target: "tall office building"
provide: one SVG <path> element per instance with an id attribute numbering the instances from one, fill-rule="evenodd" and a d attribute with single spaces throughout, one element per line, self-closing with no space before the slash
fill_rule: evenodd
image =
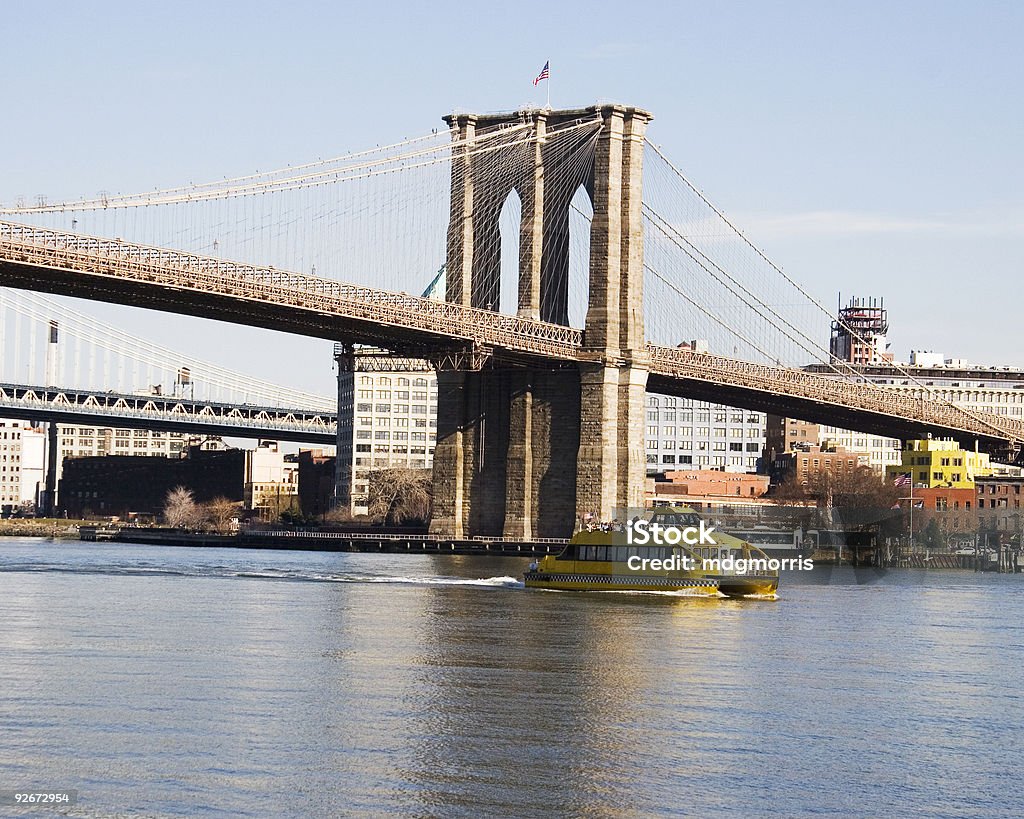
<path id="1" fill-rule="evenodd" d="M 380 350 L 361 348 L 354 350 L 337 344 L 334 355 L 338 366 L 338 429 L 336 471 L 337 506 L 348 509 L 352 514 L 365 514 L 370 475 L 374 469 L 398 468 L 425 469 L 432 468 L 437 426 L 437 381 L 432 367 L 424 360 L 392 355 Z"/>
<path id="2" fill-rule="evenodd" d="M 676 470 L 699 469 L 715 469 L 731 472 L 747 472 L 756 470 L 765 442 L 765 414 L 695 400 L 652 394 L 647 397 L 646 424 L 647 473 Z"/>
<path id="3" fill-rule="evenodd" d="M 0 419 L 0 510 L 6 516 L 22 508 L 34 511 L 44 488 L 44 477 L 46 458 L 46 434 L 44 429 L 36 427 L 26 421 Z"/>

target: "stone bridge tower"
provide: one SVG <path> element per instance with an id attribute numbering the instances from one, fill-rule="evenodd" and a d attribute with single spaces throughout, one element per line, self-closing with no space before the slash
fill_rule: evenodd
<path id="1" fill-rule="evenodd" d="M 650 113 L 621 105 L 600 105 L 582 109 L 529 111 L 497 115 L 459 114 L 446 118 L 455 137 L 447 257 L 447 300 L 469 306 L 496 310 L 500 288 L 499 214 L 510 191 L 515 190 L 521 201 L 518 313 L 523 316 L 566 325 L 569 255 L 568 231 L 570 203 L 580 185 L 589 193 L 594 213 L 591 225 L 588 300 L 583 349 L 578 363 L 564 368 L 541 369 L 536 363 L 502 369 L 443 370 L 438 373 L 438 426 L 434 462 L 434 507 L 431 531 L 453 537 L 484 535 L 524 538 L 569 536 L 578 515 L 587 512 L 608 520 L 616 508 L 643 506 L 645 473 L 644 422 L 647 369 L 644 344 L 641 188 L 644 136 Z M 524 125 L 537 135 L 520 150 L 505 154 L 500 162 L 470 153 L 478 134 Z M 593 122 L 586 162 L 565 163 L 565 143 L 554 137 L 567 123 Z"/>

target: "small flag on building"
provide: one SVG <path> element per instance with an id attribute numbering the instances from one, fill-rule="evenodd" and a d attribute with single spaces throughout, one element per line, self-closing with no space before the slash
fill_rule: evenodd
<path id="1" fill-rule="evenodd" d="M 535 86 L 539 84 L 540 81 L 545 80 L 549 80 L 549 61 L 546 61 L 544 66 L 538 76 L 534 79 L 533 83 Z"/>
<path id="2" fill-rule="evenodd" d="M 894 486 L 899 487 L 906 487 L 911 485 L 911 473 L 901 473 L 895 478 L 894 482 Z"/>

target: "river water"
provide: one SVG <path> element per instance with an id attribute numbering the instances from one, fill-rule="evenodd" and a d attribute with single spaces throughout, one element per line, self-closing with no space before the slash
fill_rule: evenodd
<path id="1" fill-rule="evenodd" d="M 1024 815 L 1021 776 L 1024 765 L 1024 577 L 954 571 L 821 571 L 785 574 L 777 601 L 698 599 L 653 594 L 559 593 L 524 589 L 519 579 L 527 560 L 173 548 L 8 539 L 0 542 L 0 788 L 77 789 L 79 802 L 58 812 L 69 816 L 651 816 L 841 816 L 1018 817 Z"/>

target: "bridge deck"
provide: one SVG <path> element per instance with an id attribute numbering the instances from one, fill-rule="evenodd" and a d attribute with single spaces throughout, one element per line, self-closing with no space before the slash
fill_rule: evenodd
<path id="1" fill-rule="evenodd" d="M 306 275 L 113 240 L 48 230 L 11 222 L 0 222 L 0 284 L 203 316 L 319 337 L 373 344 L 417 354 L 465 349 L 490 356 L 498 363 L 564 366 L 581 358 L 585 342 L 583 333 L 573 328 Z M 637 357 L 650 363 L 650 389 L 751 408 L 765 409 L 860 430 L 907 437 L 931 433 L 975 440 L 988 450 L 1014 450 L 1024 439 L 1024 422 L 894 390 L 871 383 L 845 381 L 787 367 L 763 365 L 685 350 L 649 345 Z"/>

